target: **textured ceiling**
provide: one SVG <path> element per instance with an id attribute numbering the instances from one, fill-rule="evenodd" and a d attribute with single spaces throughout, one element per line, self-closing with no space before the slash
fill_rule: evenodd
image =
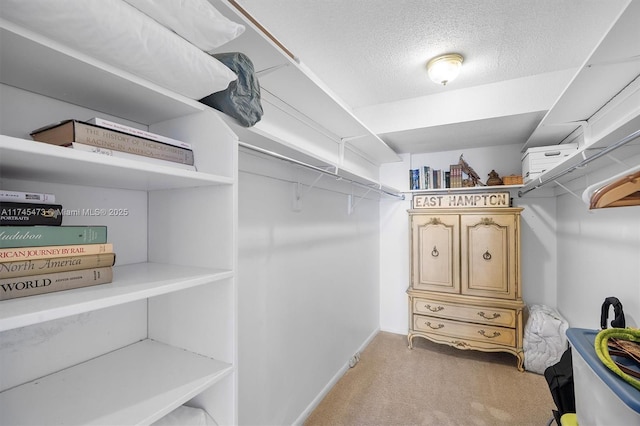
<path id="1" fill-rule="evenodd" d="M 464 133 L 496 132 L 496 118 L 514 116 L 513 126 L 503 119 L 499 122 L 514 131 L 507 134 L 490 136 L 495 145 L 524 142 L 537 122 L 560 94 L 575 72 L 585 61 L 628 2 L 623 0 L 288 0 L 237 0 L 241 5 L 305 64 L 373 130 L 398 152 L 426 152 L 446 148 L 456 131 L 455 123 L 465 123 Z M 458 98 L 476 87 L 493 87 L 507 81 L 520 81 L 521 85 L 514 89 L 514 96 L 528 97 L 526 90 L 546 90 L 544 99 L 530 105 L 521 104 L 497 116 L 483 116 L 477 104 L 478 112 L 466 117 L 447 116 L 439 121 L 435 118 L 428 123 L 399 124 L 403 117 L 385 113 L 390 105 L 403 112 L 403 104 L 419 99 L 426 106 L 435 99 L 442 103 L 446 94 L 456 92 Z M 431 83 L 426 74 L 425 64 L 433 56 L 455 51 L 466 57 L 461 75 L 445 87 Z M 548 76 L 548 85 L 538 78 L 535 85 L 529 81 L 537 76 Z M 478 144 L 477 138 L 463 142 L 457 137 L 458 144 Z M 471 95 L 468 104 L 479 99 Z M 500 95 L 509 98 L 509 90 Z"/>

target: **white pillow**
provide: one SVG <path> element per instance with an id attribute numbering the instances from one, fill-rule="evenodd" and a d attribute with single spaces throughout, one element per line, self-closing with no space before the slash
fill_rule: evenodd
<path id="1" fill-rule="evenodd" d="M 211 53 L 217 48 L 241 35 L 244 31 L 245 27 L 230 20 L 224 16 L 206 0 L 124 0 L 130 4 L 173 31 L 205 52 Z"/>
<path id="2" fill-rule="evenodd" d="M 0 13 L 1 17 L 49 38 L 77 51 L 153 82 L 163 87 L 193 99 L 199 99 L 227 88 L 230 82 L 237 79 L 237 75 L 223 64 L 134 7 L 120 0 L 1 0 Z"/>

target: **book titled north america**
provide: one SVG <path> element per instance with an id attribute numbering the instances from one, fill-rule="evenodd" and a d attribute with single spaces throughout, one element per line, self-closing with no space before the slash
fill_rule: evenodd
<path id="1" fill-rule="evenodd" d="M 0 248 L 36 247 L 81 244 L 99 244 L 107 242 L 107 226 L 4 226 L 0 228 Z"/>
<path id="2" fill-rule="evenodd" d="M 0 262 L 0 279 L 46 274 L 69 271 L 102 267 L 115 265 L 115 252 L 99 254 L 53 258 L 48 258 L 32 260 L 27 260 L 4 262 Z"/>

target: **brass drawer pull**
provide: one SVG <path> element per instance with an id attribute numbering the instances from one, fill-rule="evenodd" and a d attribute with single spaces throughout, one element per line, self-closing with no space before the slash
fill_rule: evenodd
<path id="1" fill-rule="evenodd" d="M 479 330 L 478 333 L 485 337 L 490 338 L 494 338 L 500 336 L 501 334 L 500 332 L 494 331 L 493 335 L 490 336 L 486 334 L 485 330 Z"/>
<path id="2" fill-rule="evenodd" d="M 425 304 L 425 308 L 432 312 L 438 312 L 443 310 L 445 308 L 442 306 L 438 306 L 434 308 L 430 307 L 432 306 L 428 304 Z"/>
<path id="3" fill-rule="evenodd" d="M 489 317 L 483 312 L 481 311 L 476 314 L 483 318 L 489 320 L 493 320 L 498 318 L 502 315 L 499 313 L 495 313 L 495 311 L 491 317 Z"/>
<path id="4" fill-rule="evenodd" d="M 439 251 L 438 251 L 436 246 L 435 245 L 431 253 L 432 257 L 438 257 L 439 255 Z"/>
<path id="5" fill-rule="evenodd" d="M 487 261 L 491 260 L 492 256 L 489 252 L 488 249 L 483 255 L 483 259 Z"/>
<path id="6" fill-rule="evenodd" d="M 440 329 L 444 327 L 444 324 L 437 324 L 437 326 L 433 326 L 432 327 L 431 322 L 426 322 L 426 324 L 429 328 L 437 330 L 438 329 Z"/>

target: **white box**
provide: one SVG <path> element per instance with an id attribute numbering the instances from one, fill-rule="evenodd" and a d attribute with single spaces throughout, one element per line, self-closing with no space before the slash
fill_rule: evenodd
<path id="1" fill-rule="evenodd" d="M 561 145 L 548 146 L 529 148 L 523 155 L 522 160 L 523 178 L 525 182 L 536 178 L 545 171 L 550 169 L 563 161 L 567 157 L 573 154 L 578 148 L 578 144 L 563 144 Z"/>
<path id="2" fill-rule="evenodd" d="M 599 330 L 594 330 L 571 328 L 567 332 L 567 336 L 572 348 L 572 358 L 576 411 L 579 426 L 613 426 L 640 425 L 640 392 L 606 367 L 595 353 L 594 344 L 595 337 Z"/>

